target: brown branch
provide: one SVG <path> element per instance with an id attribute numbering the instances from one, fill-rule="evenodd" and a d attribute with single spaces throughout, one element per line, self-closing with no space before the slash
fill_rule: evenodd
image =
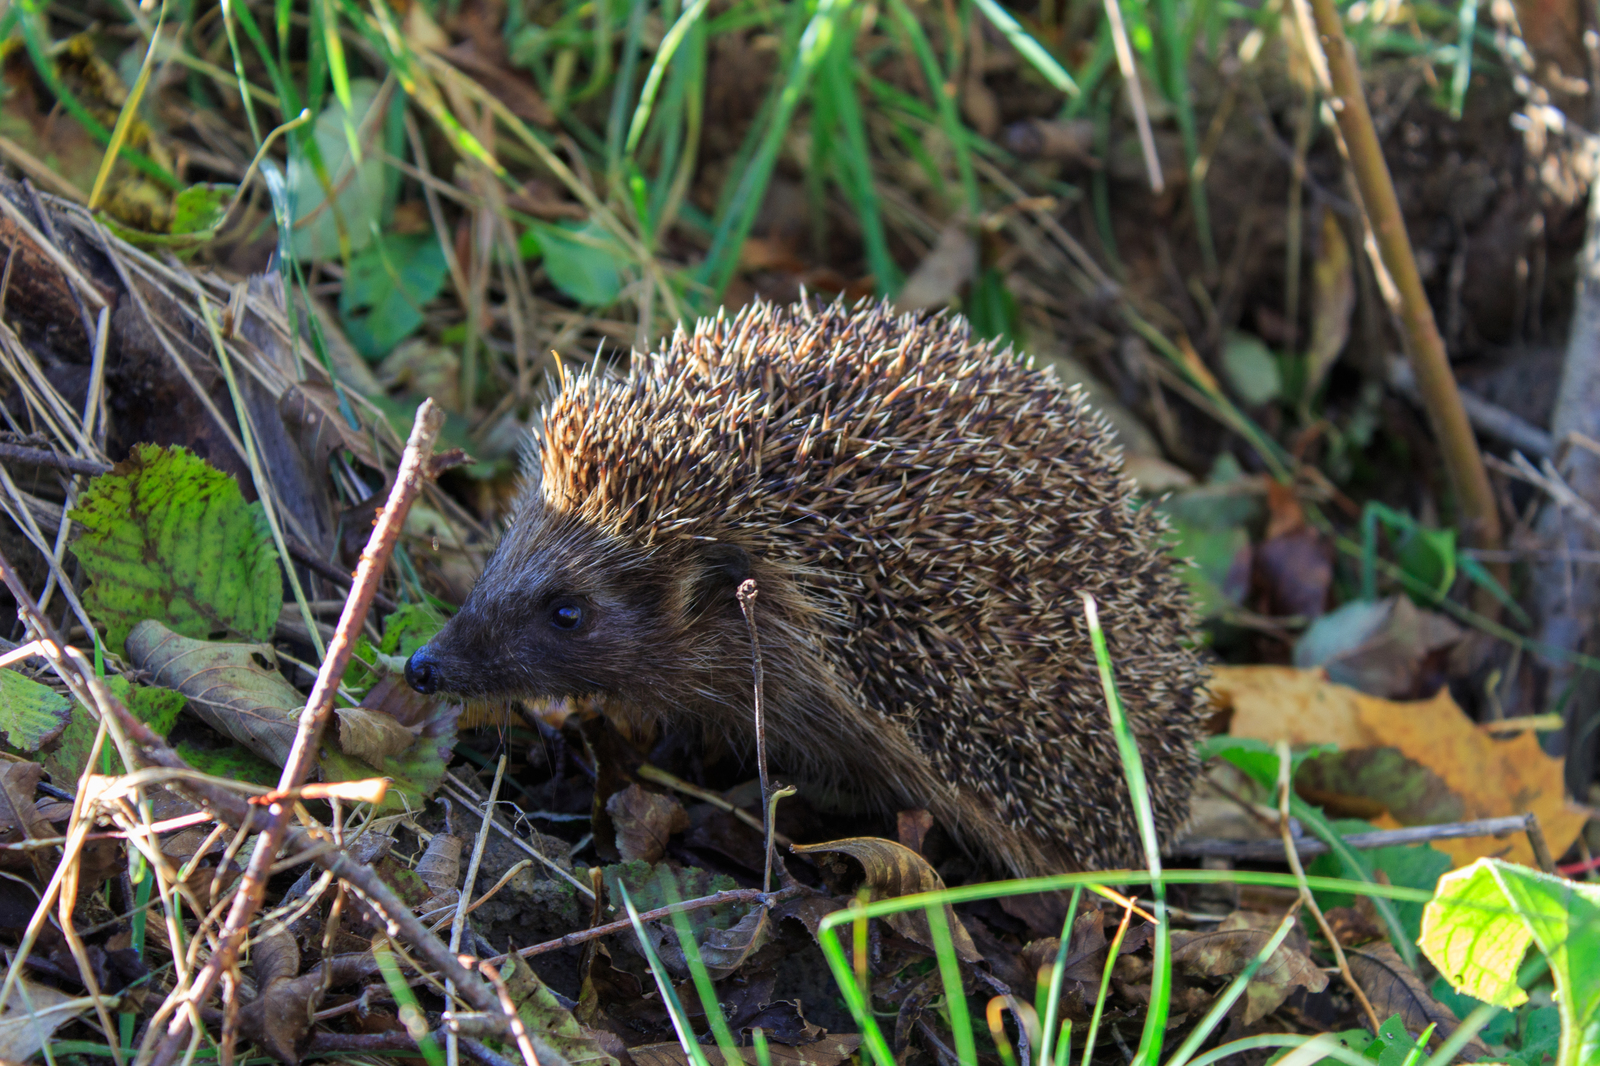
<path id="1" fill-rule="evenodd" d="M 1316 25 L 1327 60 L 1334 96 L 1330 102 L 1348 149 L 1350 162 L 1370 219 L 1383 262 L 1399 290 L 1401 318 L 1408 338 L 1407 350 L 1421 395 L 1459 501 L 1461 523 L 1468 541 L 1475 547 L 1498 548 L 1503 538 L 1497 504 L 1428 299 L 1422 284 L 1392 180 L 1364 94 L 1359 68 L 1333 0 L 1311 0 Z"/>
<path id="2" fill-rule="evenodd" d="M 727 903 L 746 902 L 768 905 L 801 894 L 801 886 L 795 885 L 769 893 L 758 889 L 738 889 L 721 891 L 707 896 L 662 907 L 639 914 L 639 921 L 645 922 L 663 919 L 677 913 L 698 910 Z M 573 947 L 604 936 L 632 930 L 632 919 L 626 918 L 596 926 L 483 961 L 488 964 L 498 965 L 508 960 L 514 955 L 525 958 L 565 948 Z"/>
<path id="3" fill-rule="evenodd" d="M 352 588 L 306 704 L 278 783 L 279 792 L 290 792 L 303 784 L 314 768 L 323 732 L 332 715 L 334 698 L 411 505 L 420 492 L 444 414 L 428 399 L 419 408 L 388 500 L 379 515 L 360 562 Z M 223 927 L 217 948 L 187 989 L 174 990 L 173 995 L 195 1003 L 203 1002 L 223 975 L 233 967 L 251 921 L 262 904 L 271 863 L 286 841 L 289 820 L 280 804 L 270 806 L 271 820 L 256 842 L 252 860 Z M 152 1060 L 154 1066 L 167 1066 L 189 1041 L 190 1013 L 181 1011 L 174 1014 Z"/>

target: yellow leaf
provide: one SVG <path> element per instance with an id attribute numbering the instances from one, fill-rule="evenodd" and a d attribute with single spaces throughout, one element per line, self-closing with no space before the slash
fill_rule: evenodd
<path id="1" fill-rule="evenodd" d="M 1275 666 L 1214 667 L 1210 688 L 1214 707 L 1232 711 L 1230 735 L 1297 744 L 1333 743 L 1343 750 L 1387 747 L 1434 772 L 1461 801 L 1463 821 L 1535 813 L 1554 855 L 1560 855 L 1576 838 L 1587 816 L 1570 805 L 1565 798 L 1562 760 L 1546 755 L 1531 731 L 1503 740 L 1482 731 L 1455 703 L 1446 688 L 1427 701 L 1390 701 L 1327 681 L 1324 671 Z M 1479 837 L 1432 842 L 1459 867 L 1486 856 L 1533 866 L 1535 859 L 1525 834 L 1505 838 Z"/>

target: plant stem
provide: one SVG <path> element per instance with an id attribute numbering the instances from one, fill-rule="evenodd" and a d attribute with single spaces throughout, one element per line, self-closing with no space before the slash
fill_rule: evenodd
<path id="1" fill-rule="evenodd" d="M 1468 542 L 1477 547 L 1496 547 L 1502 543 L 1502 529 L 1497 505 L 1445 351 L 1445 347 L 1421 281 L 1392 180 L 1362 88 L 1359 68 L 1333 0 L 1311 0 L 1316 26 L 1327 61 L 1334 94 L 1330 101 L 1348 149 L 1350 161 L 1371 221 L 1382 259 L 1399 290 L 1401 318 L 1407 335 L 1407 349 L 1432 427 L 1441 447 L 1445 464 L 1459 500 L 1460 522 Z"/>

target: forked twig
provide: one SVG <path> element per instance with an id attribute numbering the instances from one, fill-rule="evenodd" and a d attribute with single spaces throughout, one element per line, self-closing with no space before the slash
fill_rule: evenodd
<path id="1" fill-rule="evenodd" d="M 1287 742 L 1280 742 L 1277 749 L 1279 761 L 1278 793 L 1280 830 L 1288 863 L 1299 886 L 1300 897 L 1314 918 L 1329 944 L 1345 982 L 1353 992 L 1363 1009 L 1375 1035 L 1379 1032 L 1380 1021 L 1372 1004 L 1353 974 L 1338 938 L 1326 919 L 1310 888 L 1291 833 L 1289 812 L 1291 791 L 1290 775 L 1292 760 Z"/>

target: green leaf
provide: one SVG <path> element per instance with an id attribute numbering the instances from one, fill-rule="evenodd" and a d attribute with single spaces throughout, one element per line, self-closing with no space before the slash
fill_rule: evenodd
<path id="1" fill-rule="evenodd" d="M 60 738 L 71 722 L 72 700 L 47 686 L 23 676 L 12 669 L 0 669 L 0 733 L 9 746 L 19 752 L 32 753 Z"/>
<path id="2" fill-rule="evenodd" d="M 221 222 L 237 189 L 236 185 L 203 183 L 191 186 L 178 193 L 174 200 L 174 213 L 170 231 L 174 235 L 203 233 L 212 229 Z"/>
<path id="3" fill-rule="evenodd" d="M 409 656 L 434 636 L 446 621 L 439 611 L 426 604 L 405 604 L 385 618 L 382 639 L 378 649 L 384 653 L 404 658 Z"/>
<path id="4" fill-rule="evenodd" d="M 554 285 L 571 299 L 588 306 L 605 306 L 615 301 L 621 292 L 621 277 L 618 263 L 620 256 L 613 243 L 602 227 L 591 221 L 578 226 L 568 226 L 537 223 L 530 226 L 531 241 L 525 236 L 521 245 L 524 255 L 533 247 L 542 254 L 546 272 Z"/>
<path id="5" fill-rule="evenodd" d="M 166 689 L 132 685 L 126 677 L 118 675 L 106 678 L 106 683 L 113 695 L 122 700 L 137 717 L 163 736 L 170 732 L 188 701 L 182 694 Z M 83 773 L 98 729 L 97 722 L 86 708 L 74 702 L 71 709 L 72 718 L 54 749 L 41 761 L 57 782 L 77 781 Z M 105 748 L 108 753 L 108 765 L 113 773 L 126 772 L 109 739 Z"/>
<path id="6" fill-rule="evenodd" d="M 1562 1017 L 1559 1064 L 1593 1062 L 1600 1053 L 1600 885 L 1581 884 L 1494 859 L 1483 859 L 1441 878 L 1436 898 L 1425 908 L 1419 944 L 1430 961 L 1455 988 L 1487 1003 L 1512 1008 L 1528 1000 L 1518 981 L 1519 967 L 1530 943 L 1536 946 L 1549 964 Z"/>
<path id="7" fill-rule="evenodd" d="M 1282 392 L 1282 383 L 1278 363 L 1266 346 L 1254 336 L 1237 332 L 1229 334 L 1222 351 L 1222 367 L 1234 391 L 1247 406 L 1257 406 L 1278 398 Z"/>
<path id="8" fill-rule="evenodd" d="M 352 252 L 360 252 L 370 244 L 383 202 L 383 176 L 381 160 L 370 154 L 357 167 L 352 163 L 347 127 L 361 128 L 377 94 L 378 84 L 370 79 L 350 79 L 351 111 L 335 100 L 317 117 L 312 133 L 328 176 Z M 337 224 L 332 210 L 326 208 L 326 190 L 297 140 L 292 140 L 287 178 L 296 221 L 290 240 L 291 253 L 299 260 L 335 259 L 340 256 Z"/>
<path id="9" fill-rule="evenodd" d="M 601 1047 L 593 1032 L 584 1028 L 573 1015 L 538 977 L 524 958 L 514 955 L 502 975 L 507 991 L 516 1007 L 518 1016 L 529 1031 L 551 1045 L 564 1060 L 574 1066 L 589 1063 L 617 1066 L 618 1061 Z"/>
<path id="10" fill-rule="evenodd" d="M 214 776 L 275 787 L 280 776 L 280 769 L 240 747 L 203 748 L 187 741 L 177 744 L 177 753 L 195 769 Z"/>
<path id="11" fill-rule="evenodd" d="M 422 308 L 440 293 L 449 268 L 437 240 L 431 236 L 412 235 L 400 236 L 389 235 L 372 245 L 364 254 L 353 258 L 340 295 L 340 313 L 351 342 L 368 358 L 380 358 L 423 325 Z"/>
<path id="12" fill-rule="evenodd" d="M 72 547 L 91 583 L 81 596 L 85 608 L 105 633 L 108 646 L 121 653 L 130 630 L 142 619 L 155 619 L 177 633 L 196 638 L 227 635 L 258 641 L 270 636 L 281 607 L 282 589 L 276 549 L 261 504 L 246 503 L 236 481 L 183 448 L 137 445 L 127 460 L 93 481 L 70 516 L 84 528 Z"/>
<path id="13" fill-rule="evenodd" d="M 1375 880 L 1378 871 L 1382 871 L 1390 884 L 1433 891 L 1440 877 L 1451 868 L 1450 857 L 1426 844 L 1412 846 L 1380 848 L 1353 852 L 1369 878 Z M 1393 906 L 1408 936 L 1414 939 L 1419 935 L 1424 904 L 1405 901 L 1394 901 Z M 1307 865 L 1307 875 L 1340 878 L 1345 876 L 1344 864 L 1333 854 L 1322 854 Z M 1319 892 L 1315 896 L 1322 909 L 1356 905 L 1357 898 L 1354 894 Z M 1343 835 L 1371 831 L 1374 827 L 1369 823 L 1335 821 L 1333 827 Z"/>

